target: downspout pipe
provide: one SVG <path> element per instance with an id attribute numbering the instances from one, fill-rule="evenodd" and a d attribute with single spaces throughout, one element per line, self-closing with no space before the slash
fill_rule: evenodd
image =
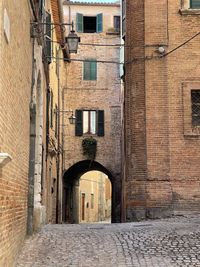
<path id="1" fill-rule="evenodd" d="M 31 98 L 29 107 L 30 113 L 30 137 L 29 158 L 29 162 L 28 183 L 28 198 L 27 225 L 27 234 L 32 236 L 33 232 L 33 222 L 34 202 L 34 185 L 35 165 L 35 153 L 36 133 L 36 105 L 33 100 L 33 95 L 35 83 L 35 66 L 36 64 L 34 52 L 35 46 L 35 38 L 33 38 L 32 47 L 32 73 L 31 94 Z"/>
<path id="2" fill-rule="evenodd" d="M 59 220 L 59 211 L 61 211 L 59 203 L 60 191 L 59 192 L 60 184 L 60 173 L 61 175 L 60 168 L 60 163 L 61 157 L 60 157 L 62 149 L 61 150 L 60 137 L 60 104 L 60 65 L 58 61 L 58 111 L 57 109 L 58 113 L 58 140 L 57 138 L 58 146 L 57 163 L 57 190 L 56 207 L 56 223 L 59 224 L 57 223 L 61 222 L 61 217 Z M 60 52 L 60 49 L 59 50 Z"/>

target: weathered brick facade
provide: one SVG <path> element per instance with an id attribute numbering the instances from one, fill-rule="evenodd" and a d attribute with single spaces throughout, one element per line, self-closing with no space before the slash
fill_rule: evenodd
<path id="1" fill-rule="evenodd" d="M 27 1 L 24 0 L 13 4 L 13 1 L 3 0 L 0 4 L 0 152 L 8 153 L 12 158 L 11 162 L 0 168 L 0 260 L 0 266 L 11 266 L 18 250 L 22 243 L 26 233 L 27 207 L 28 169 L 29 151 L 29 106 L 31 89 L 32 61 L 32 47 L 30 37 L 30 10 Z M 6 10 L 10 24 L 10 39 L 8 42 L 4 33 L 4 13 Z"/>
<path id="2" fill-rule="evenodd" d="M 93 136 L 97 141 L 97 152 L 95 161 L 109 171 L 110 175 L 106 173 L 112 181 L 113 191 L 113 221 L 120 221 L 121 171 L 121 155 L 120 146 L 121 124 L 120 81 L 118 64 L 97 62 L 97 80 L 84 80 L 84 60 L 91 59 L 101 61 L 119 62 L 119 47 L 112 47 L 112 45 L 121 43 L 119 35 L 114 32 L 114 16 L 120 16 L 120 8 L 119 4 L 98 4 L 70 3 L 70 10 L 68 5 L 68 1 L 64 1 L 64 13 L 66 23 L 69 17 L 75 22 L 75 28 L 77 32 L 77 13 L 82 14 L 87 17 L 95 17 L 101 13 L 103 23 L 101 32 L 97 33 L 76 32 L 81 39 L 77 55 L 72 55 L 72 62 L 68 64 L 65 76 L 66 80 L 64 88 L 64 110 L 68 112 L 64 113 L 63 127 L 64 135 L 64 165 L 65 171 L 88 158 L 82 152 L 82 140 L 86 137 L 90 137 L 90 133 L 79 136 L 75 136 L 75 125 L 70 125 L 68 119 L 71 116 L 70 109 L 75 113 L 76 110 L 104 110 L 104 136 L 98 136 L 97 133 Z M 90 170 L 86 163 L 84 172 Z M 73 62 L 73 58 L 81 60 L 80 62 Z M 94 163 L 90 168 L 96 168 Z M 64 175 L 64 182 L 67 179 Z M 69 15 L 69 9 L 72 13 Z M 78 170 L 78 166 L 75 168 Z"/>
<path id="3" fill-rule="evenodd" d="M 199 211 L 200 203 L 200 172 L 199 168 L 200 152 L 200 141 L 198 127 L 192 127 L 191 94 L 192 89 L 200 90 L 199 78 L 200 70 L 198 61 L 199 55 L 199 43 L 200 37 L 198 36 L 169 55 L 162 56 L 180 45 L 199 32 L 199 10 L 188 10 L 189 2 L 174 1 L 126 0 L 126 31 L 125 44 L 127 45 L 125 54 L 126 58 L 125 69 L 126 69 L 125 86 L 125 153 L 126 157 L 125 168 L 125 186 L 126 220 L 160 217 L 180 213 Z M 164 54 L 158 52 L 159 47 L 165 48 Z"/>
<path id="4" fill-rule="evenodd" d="M 61 176 L 61 155 L 58 151 L 58 142 L 56 142 L 55 131 L 61 139 L 61 131 L 58 130 L 57 112 L 55 112 L 55 106 L 59 109 L 62 95 L 58 88 L 60 88 L 61 79 L 56 72 L 58 65 L 54 59 L 49 66 L 46 56 L 44 33 L 40 24 L 39 30 L 35 25 L 35 31 L 29 22 L 37 21 L 41 21 L 41 14 L 38 8 L 39 1 L 18 1 L 14 3 L 10 0 L 0 1 L 0 266 L 12 266 L 27 233 L 30 234 L 35 230 L 40 229 L 41 225 L 47 222 L 55 222 L 56 220 L 57 187 L 58 183 L 58 177 Z M 52 21 L 61 22 L 61 11 L 58 0 L 48 0 L 43 8 L 52 14 Z M 58 49 L 58 56 L 62 59 L 63 55 L 63 51 L 59 44 L 64 41 L 60 28 L 57 27 L 52 34 L 52 40 L 57 41 L 52 47 L 52 55 L 56 55 Z M 52 124 L 49 131 L 50 105 L 47 105 L 47 93 L 50 89 L 54 94 L 54 98 L 50 99 L 52 108 Z M 6 164 L 2 163 L 2 156 L 6 153 L 11 156 L 11 161 Z M 53 170 L 51 177 L 48 170 L 50 164 Z M 52 154 L 51 146 L 54 141 L 53 147 L 54 151 Z M 56 164 L 59 157 L 60 165 Z M 43 17 L 47 14 L 43 10 Z M 63 63 L 60 59 L 60 68 Z"/>

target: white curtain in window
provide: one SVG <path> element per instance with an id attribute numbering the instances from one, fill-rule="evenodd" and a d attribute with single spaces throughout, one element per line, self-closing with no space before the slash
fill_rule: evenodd
<path id="1" fill-rule="evenodd" d="M 90 111 L 90 130 L 91 134 L 95 134 L 96 132 L 96 111 Z"/>
<path id="2" fill-rule="evenodd" d="M 89 122 L 88 124 L 89 120 L 89 112 L 87 111 L 83 111 L 83 133 L 88 133 L 89 131 Z"/>

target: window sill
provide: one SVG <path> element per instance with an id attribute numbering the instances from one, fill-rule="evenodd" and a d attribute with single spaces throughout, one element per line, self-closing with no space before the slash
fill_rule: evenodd
<path id="1" fill-rule="evenodd" d="M 120 32 L 106 32 L 106 35 L 120 35 Z"/>
<path id="2" fill-rule="evenodd" d="M 196 126 L 198 127 L 192 127 L 192 128 L 183 134 L 186 136 L 192 137 L 196 137 L 200 136 L 200 126 Z"/>
<path id="3" fill-rule="evenodd" d="M 92 137 L 90 136 L 94 137 L 97 137 L 98 136 L 96 132 L 95 134 L 89 133 L 83 133 L 83 135 L 81 135 L 85 138 L 86 137 Z"/>
<path id="4" fill-rule="evenodd" d="M 179 11 L 181 15 L 200 15 L 200 9 L 180 9 Z"/>

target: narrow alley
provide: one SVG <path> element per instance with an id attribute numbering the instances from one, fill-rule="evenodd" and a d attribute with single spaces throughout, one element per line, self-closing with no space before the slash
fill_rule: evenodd
<path id="1" fill-rule="evenodd" d="M 99 266 L 108 267 L 114 266 L 122 267 L 126 266 L 135 267 L 183 267 L 185 266 L 196 267 L 200 266 L 200 216 L 192 216 L 176 217 L 169 219 L 121 224 L 79 224 L 45 225 L 40 232 L 27 239 L 24 246 L 16 267 L 80 267 L 78 266 L 87 267 Z"/>

